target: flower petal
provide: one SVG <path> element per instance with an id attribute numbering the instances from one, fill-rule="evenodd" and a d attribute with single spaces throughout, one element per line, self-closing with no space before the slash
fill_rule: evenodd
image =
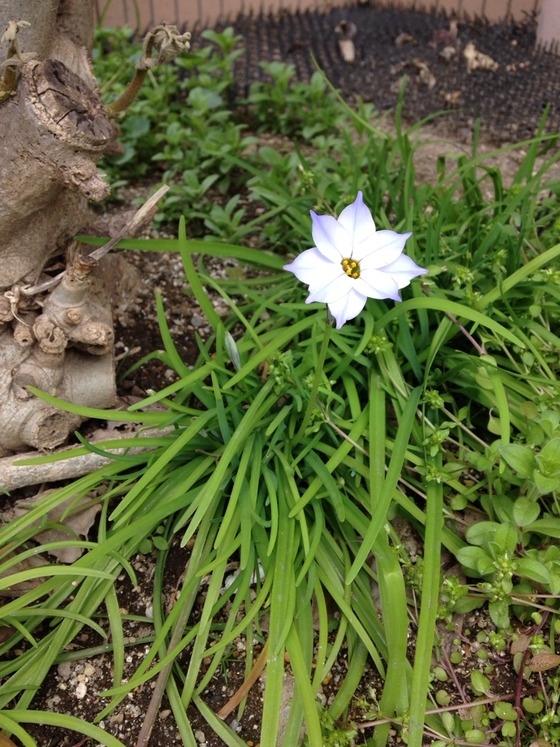
<path id="1" fill-rule="evenodd" d="M 349 256 L 352 249 L 352 235 L 345 230 L 333 216 L 319 216 L 311 210 L 312 226 L 312 236 L 316 246 L 319 251 L 326 259 L 339 264 L 344 257 Z"/>
<path id="2" fill-rule="evenodd" d="M 330 303 L 339 299 L 352 291 L 355 286 L 356 281 L 344 274 L 341 269 L 337 276 L 326 281 L 323 279 L 309 286 L 310 295 L 306 301 L 308 303 L 317 302 Z"/>
<path id="3" fill-rule="evenodd" d="M 351 252 L 343 255 L 344 256 L 360 259 L 355 253 L 359 245 L 363 242 L 369 241 L 375 236 L 376 230 L 375 224 L 370 211 L 363 201 L 363 194 L 359 190 L 356 200 L 341 211 L 337 222 L 343 227 L 352 238 L 352 245 Z"/>
<path id="4" fill-rule="evenodd" d="M 328 305 L 329 311 L 336 321 L 336 328 L 339 329 L 343 326 L 345 322 L 356 317 L 364 308 L 367 298 L 352 288 L 351 291 L 338 300 L 329 302 Z"/>
<path id="5" fill-rule="evenodd" d="M 372 241 L 363 243 L 356 248 L 355 258 L 359 260 L 362 269 L 378 269 L 383 268 L 394 261 L 402 254 L 406 242 L 412 234 L 408 233 L 400 234 L 391 230 L 379 230 L 375 235 Z"/>
<path id="6" fill-rule="evenodd" d="M 398 285 L 398 288 L 404 288 L 416 277 L 428 273 L 428 270 L 419 266 L 409 257 L 403 254 L 396 260 L 383 268 L 383 273 L 390 275 Z"/>
<path id="7" fill-rule="evenodd" d="M 379 270 L 371 269 L 362 272 L 360 278 L 355 281 L 356 285 L 356 289 L 359 293 L 372 298 L 379 299 L 385 299 L 390 298 L 396 301 L 401 301 L 398 291 L 399 287 L 397 281 L 388 273 Z"/>
<path id="8" fill-rule="evenodd" d="M 315 247 L 306 250 L 299 255 L 290 263 L 284 266 L 284 269 L 294 274 L 300 281 L 309 285 L 320 283 L 324 280 L 328 282 L 333 278 L 342 273 L 340 262 L 335 264 L 329 260 Z"/>

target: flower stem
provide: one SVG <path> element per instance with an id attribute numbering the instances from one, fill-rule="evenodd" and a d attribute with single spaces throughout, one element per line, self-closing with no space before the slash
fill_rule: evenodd
<path id="1" fill-rule="evenodd" d="M 322 376 L 331 333 L 331 323 L 329 317 L 327 317 L 323 336 L 309 397 L 302 422 L 297 434 L 296 440 L 300 440 L 304 436 L 314 409 L 317 403 L 317 399 L 318 391 Z"/>
<path id="2" fill-rule="evenodd" d="M 147 33 L 144 39 L 141 59 L 136 66 L 135 75 L 119 98 L 106 107 L 107 111 L 113 115 L 122 112 L 130 106 L 135 99 L 144 81 L 149 70 L 160 64 L 170 62 L 177 56 L 187 51 L 190 47 L 189 41 L 191 33 L 180 34 L 176 26 L 163 24 L 156 27 Z"/>
<path id="3" fill-rule="evenodd" d="M 148 73 L 148 69 L 139 69 L 137 68 L 133 77 L 120 97 L 112 103 L 107 105 L 106 109 L 111 115 L 115 115 L 124 111 L 131 105 L 136 98 Z"/>

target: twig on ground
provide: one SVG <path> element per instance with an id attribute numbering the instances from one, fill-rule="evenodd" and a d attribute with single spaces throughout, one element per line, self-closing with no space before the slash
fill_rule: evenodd
<path id="1" fill-rule="evenodd" d="M 19 464 L 24 460 L 45 456 L 45 452 L 25 452 L 0 459 L 0 487 L 4 490 L 9 492 L 27 486 L 76 478 L 91 472 L 109 463 L 112 458 L 103 456 L 97 453 L 90 453 L 72 456 L 72 451 L 76 451 L 79 447 L 66 447 L 50 452 L 55 455 L 68 453 L 68 457 L 62 461 L 32 465 L 27 464 L 23 465 Z M 135 438 L 139 446 L 107 449 L 114 457 L 124 453 L 133 454 L 141 453 L 153 447 L 142 446 L 143 438 L 166 435 L 172 428 L 155 428 L 137 432 L 113 430 L 98 430 L 89 441 L 96 444 L 104 441 Z"/>

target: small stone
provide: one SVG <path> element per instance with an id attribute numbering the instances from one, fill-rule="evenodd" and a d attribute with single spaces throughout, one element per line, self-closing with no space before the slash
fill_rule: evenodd
<path id="1" fill-rule="evenodd" d="M 76 697 L 79 699 L 83 699 L 87 693 L 87 687 L 85 683 L 84 682 L 80 682 L 77 686 L 75 692 Z"/>
<path id="2" fill-rule="evenodd" d="M 197 742 L 202 743 L 206 741 L 205 735 L 201 730 L 197 730 L 194 735 Z"/>
<path id="3" fill-rule="evenodd" d="M 63 662 L 57 666 L 57 670 L 58 674 L 61 678 L 65 680 L 69 679 L 72 673 L 72 664 L 69 662 Z"/>

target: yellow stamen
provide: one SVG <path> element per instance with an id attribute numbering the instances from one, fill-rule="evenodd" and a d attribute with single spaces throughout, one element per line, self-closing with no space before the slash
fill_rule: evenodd
<path id="1" fill-rule="evenodd" d="M 341 261 L 342 268 L 345 274 L 350 277 L 357 280 L 360 276 L 360 267 L 359 262 L 350 258 L 346 258 Z"/>

